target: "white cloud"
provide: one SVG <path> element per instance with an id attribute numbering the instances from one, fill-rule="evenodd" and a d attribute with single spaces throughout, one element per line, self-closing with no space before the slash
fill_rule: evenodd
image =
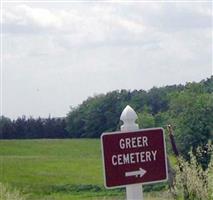
<path id="1" fill-rule="evenodd" d="M 106 10 L 104 6 L 85 7 L 87 8 L 81 7 L 81 9 L 71 8 L 68 10 L 63 10 L 51 11 L 46 8 L 34 8 L 27 5 L 19 5 L 14 7 L 12 6 L 5 9 L 4 19 L 6 31 L 12 33 L 22 32 L 23 33 L 27 32 L 28 34 L 32 30 L 31 34 L 35 34 L 40 31 L 45 29 L 48 34 L 51 31 L 58 32 L 62 34 L 69 34 L 77 38 L 85 40 L 91 40 L 91 38 L 98 40 L 104 40 L 115 33 L 123 31 L 125 32 L 138 34 L 143 32 L 145 28 L 141 22 L 139 23 L 119 15 L 113 7 L 109 7 Z"/>
<path id="2" fill-rule="evenodd" d="M 135 3 L 115 4 L 105 3 L 81 4 L 69 3 L 65 5 L 61 4 L 14 4 L 10 3 L 4 9 L 4 21 L 3 28 L 4 32 L 3 49 L 3 89 L 4 93 L 3 106 L 3 113 L 11 117 L 19 116 L 23 114 L 38 116 L 39 115 L 46 116 L 50 113 L 56 116 L 66 115 L 70 105 L 76 105 L 95 93 L 101 93 L 116 89 L 147 89 L 152 87 L 189 81 L 197 81 L 211 75 L 212 55 L 211 47 L 212 43 L 211 26 L 211 16 L 210 9 L 207 4 L 181 3 Z"/>
<path id="3" fill-rule="evenodd" d="M 32 25 L 42 28 L 42 27 L 47 28 L 51 28 L 49 27 L 56 28 L 60 28 L 62 24 L 62 22 L 60 18 L 55 15 L 50 11 L 48 9 L 38 8 L 33 8 L 29 6 L 23 4 L 23 5 L 14 6 L 6 8 L 5 9 L 5 15 L 4 22 L 7 26 L 7 24 L 11 24 L 23 26 L 32 26 Z"/>

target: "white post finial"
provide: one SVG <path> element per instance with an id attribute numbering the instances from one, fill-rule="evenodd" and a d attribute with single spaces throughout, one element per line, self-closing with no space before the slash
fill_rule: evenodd
<path id="1" fill-rule="evenodd" d="M 128 105 L 127 105 L 123 111 L 120 117 L 120 120 L 123 121 L 123 125 L 121 127 L 121 131 L 134 131 L 139 129 L 138 124 L 135 123 L 135 122 L 138 117 L 135 111 Z M 135 184 L 133 185 L 127 185 L 126 188 L 126 192 L 127 200 L 143 200 L 143 194 L 142 185 L 140 184 Z"/>
<path id="2" fill-rule="evenodd" d="M 123 125 L 121 127 L 121 131 L 133 131 L 139 129 L 138 124 L 135 123 L 135 121 L 136 121 L 138 117 L 135 111 L 128 105 L 127 105 L 123 111 L 120 117 L 120 120 L 123 121 Z"/>

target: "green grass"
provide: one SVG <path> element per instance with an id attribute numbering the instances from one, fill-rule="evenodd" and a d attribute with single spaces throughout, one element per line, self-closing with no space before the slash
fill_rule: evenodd
<path id="1" fill-rule="evenodd" d="M 44 196 L 50 197 L 54 199 L 60 194 L 60 199 L 68 199 L 61 196 L 73 196 L 83 198 L 85 195 L 85 198 L 92 195 L 107 195 L 116 194 L 119 192 L 107 192 L 103 187 L 103 177 L 101 155 L 101 150 L 99 140 L 91 139 L 56 140 L 51 140 L 46 139 L 42 140 L 8 140 L 0 141 L 0 182 L 9 184 L 14 187 L 29 195 L 31 200 L 35 198 L 40 199 L 44 199 Z"/>
<path id="2" fill-rule="evenodd" d="M 101 154 L 100 141 L 96 139 L 80 139 L 54 140 L 43 139 L 39 140 L 0 140 L 0 182 L 1 182 L 19 190 L 25 195 L 26 199 L 33 200 L 71 200 L 86 199 L 99 200 L 104 199 L 109 200 L 120 199 L 124 199 L 124 190 L 106 190 L 103 186 L 103 176 Z M 160 200 L 153 197 L 149 197 L 149 199 Z"/>

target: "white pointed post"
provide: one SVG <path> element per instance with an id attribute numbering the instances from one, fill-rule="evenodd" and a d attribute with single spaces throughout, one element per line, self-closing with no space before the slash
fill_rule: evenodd
<path id="1" fill-rule="evenodd" d="M 135 121 L 136 121 L 138 117 L 135 111 L 128 105 L 127 105 L 123 111 L 120 117 L 120 120 L 123 121 L 123 124 L 120 129 L 122 130 L 120 131 L 134 131 L 139 129 L 138 124 L 137 125 Z M 143 200 L 143 195 L 142 184 L 132 184 L 134 185 L 130 185 L 126 186 L 126 194 L 127 200 Z"/>

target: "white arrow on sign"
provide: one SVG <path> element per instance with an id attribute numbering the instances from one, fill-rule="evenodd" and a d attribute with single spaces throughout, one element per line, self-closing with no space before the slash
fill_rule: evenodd
<path id="1" fill-rule="evenodd" d="M 144 176 L 144 175 L 146 172 L 147 171 L 141 168 L 138 169 L 140 170 L 128 172 L 125 172 L 125 176 L 127 177 L 132 176 L 136 176 L 136 177 L 140 176 L 140 177 Z"/>

